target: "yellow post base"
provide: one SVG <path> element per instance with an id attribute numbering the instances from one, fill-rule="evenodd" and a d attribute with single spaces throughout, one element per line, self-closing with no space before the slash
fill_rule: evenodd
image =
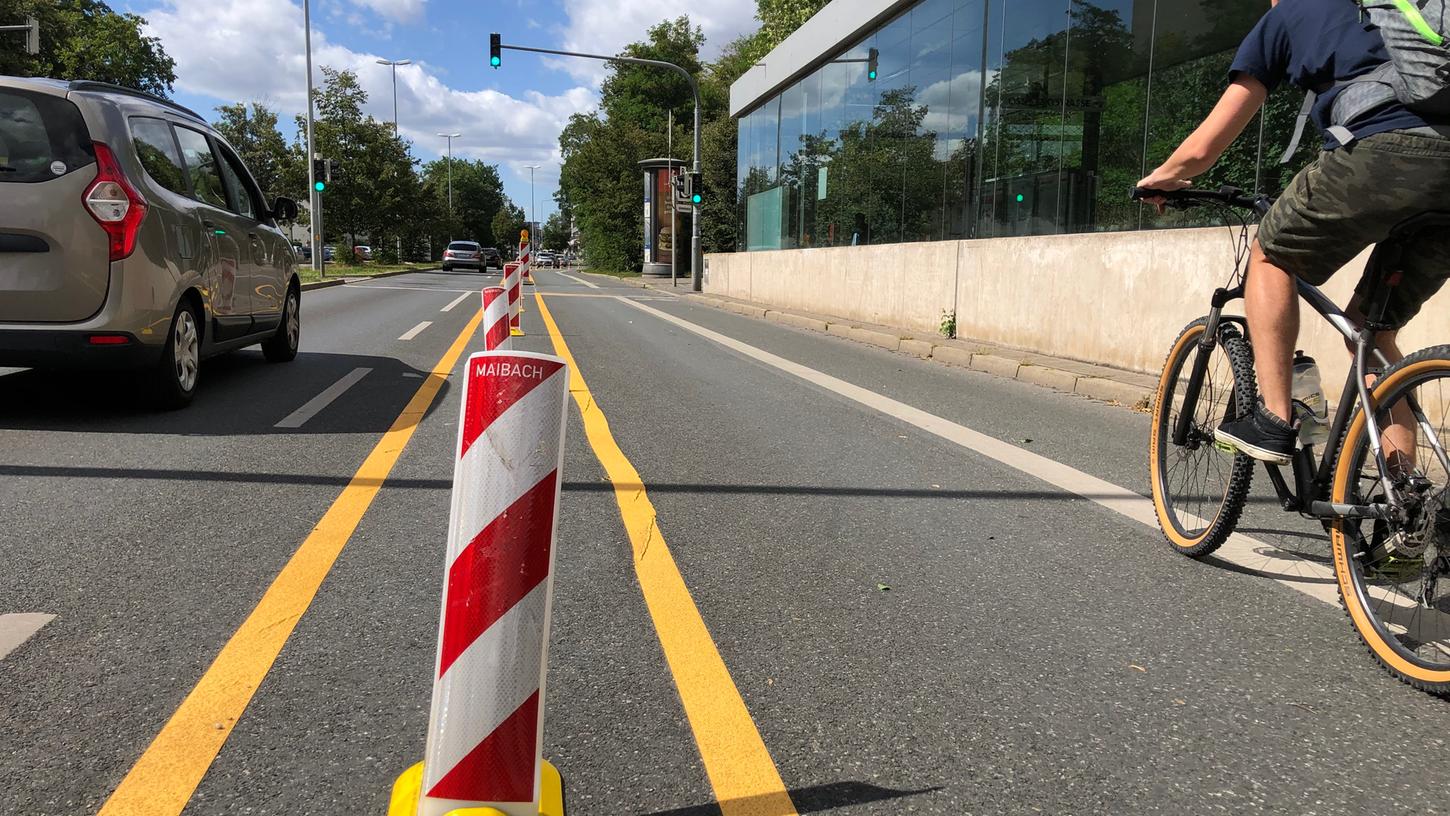
<path id="1" fill-rule="evenodd" d="M 521 329 L 517 328 L 510 328 L 510 336 L 517 337 L 525 336 L 525 332 Z"/>
<path id="2" fill-rule="evenodd" d="M 421 795 L 423 766 L 421 762 L 409 768 L 396 780 L 391 793 L 388 816 L 416 816 Z M 561 775 L 553 765 L 545 759 L 541 771 L 541 789 L 540 816 L 565 816 L 562 781 Z M 500 810 L 488 807 L 454 809 L 444 816 L 508 816 Z"/>

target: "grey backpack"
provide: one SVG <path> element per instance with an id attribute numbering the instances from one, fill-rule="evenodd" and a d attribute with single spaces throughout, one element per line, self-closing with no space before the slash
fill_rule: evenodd
<path id="1" fill-rule="evenodd" d="M 1414 111 L 1433 121 L 1450 121 L 1450 0 L 1354 0 L 1366 17 L 1381 33 L 1390 61 L 1367 74 L 1344 83 L 1335 99 L 1331 117 L 1333 124 L 1327 131 L 1343 145 L 1349 144 L 1355 138 L 1345 125 L 1392 100 L 1398 100 Z M 1317 94 L 1310 92 L 1301 111 L 1292 142 L 1281 161 L 1288 163 L 1297 148 Z"/>

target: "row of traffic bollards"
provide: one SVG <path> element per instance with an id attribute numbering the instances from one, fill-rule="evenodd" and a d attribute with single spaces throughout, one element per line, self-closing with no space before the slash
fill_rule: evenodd
<path id="1" fill-rule="evenodd" d="M 482 290 L 484 351 L 469 356 L 463 381 L 432 700 L 424 760 L 405 771 L 393 785 L 388 816 L 565 816 L 561 775 L 542 755 L 548 638 L 570 371 L 563 360 L 552 355 L 511 350 L 512 337 L 522 336 L 520 281 L 529 275 L 529 254 L 524 246 L 520 264 L 505 265 L 504 286 Z"/>

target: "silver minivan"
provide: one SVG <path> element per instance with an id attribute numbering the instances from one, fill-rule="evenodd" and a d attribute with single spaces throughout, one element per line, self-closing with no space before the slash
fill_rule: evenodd
<path id="1" fill-rule="evenodd" d="M 0 77 L 0 367 L 142 369 L 156 401 L 169 408 L 188 404 L 195 391 L 203 358 L 260 343 L 266 359 L 283 363 L 296 357 L 300 335 L 300 287 L 293 248 L 275 221 L 297 218 L 297 203 L 281 196 L 269 203 L 232 147 L 192 111 L 162 98 L 105 83 Z"/>

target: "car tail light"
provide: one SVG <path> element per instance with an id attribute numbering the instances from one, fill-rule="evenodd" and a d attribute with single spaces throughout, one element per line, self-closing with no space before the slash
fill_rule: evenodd
<path id="1" fill-rule="evenodd" d="M 445 250 L 443 254 L 443 258 L 453 258 L 453 251 L 449 250 Z"/>
<path id="2" fill-rule="evenodd" d="M 88 341 L 90 345 L 126 345 L 130 343 L 130 339 L 127 335 L 113 334 L 94 334 L 88 336 Z"/>
<path id="3" fill-rule="evenodd" d="M 88 212 L 105 230 L 109 237 L 109 259 L 114 262 L 130 256 L 134 251 L 138 232 L 147 210 L 146 202 L 126 178 L 114 154 L 108 146 L 99 142 L 93 142 L 97 166 L 97 175 L 82 198 Z"/>

